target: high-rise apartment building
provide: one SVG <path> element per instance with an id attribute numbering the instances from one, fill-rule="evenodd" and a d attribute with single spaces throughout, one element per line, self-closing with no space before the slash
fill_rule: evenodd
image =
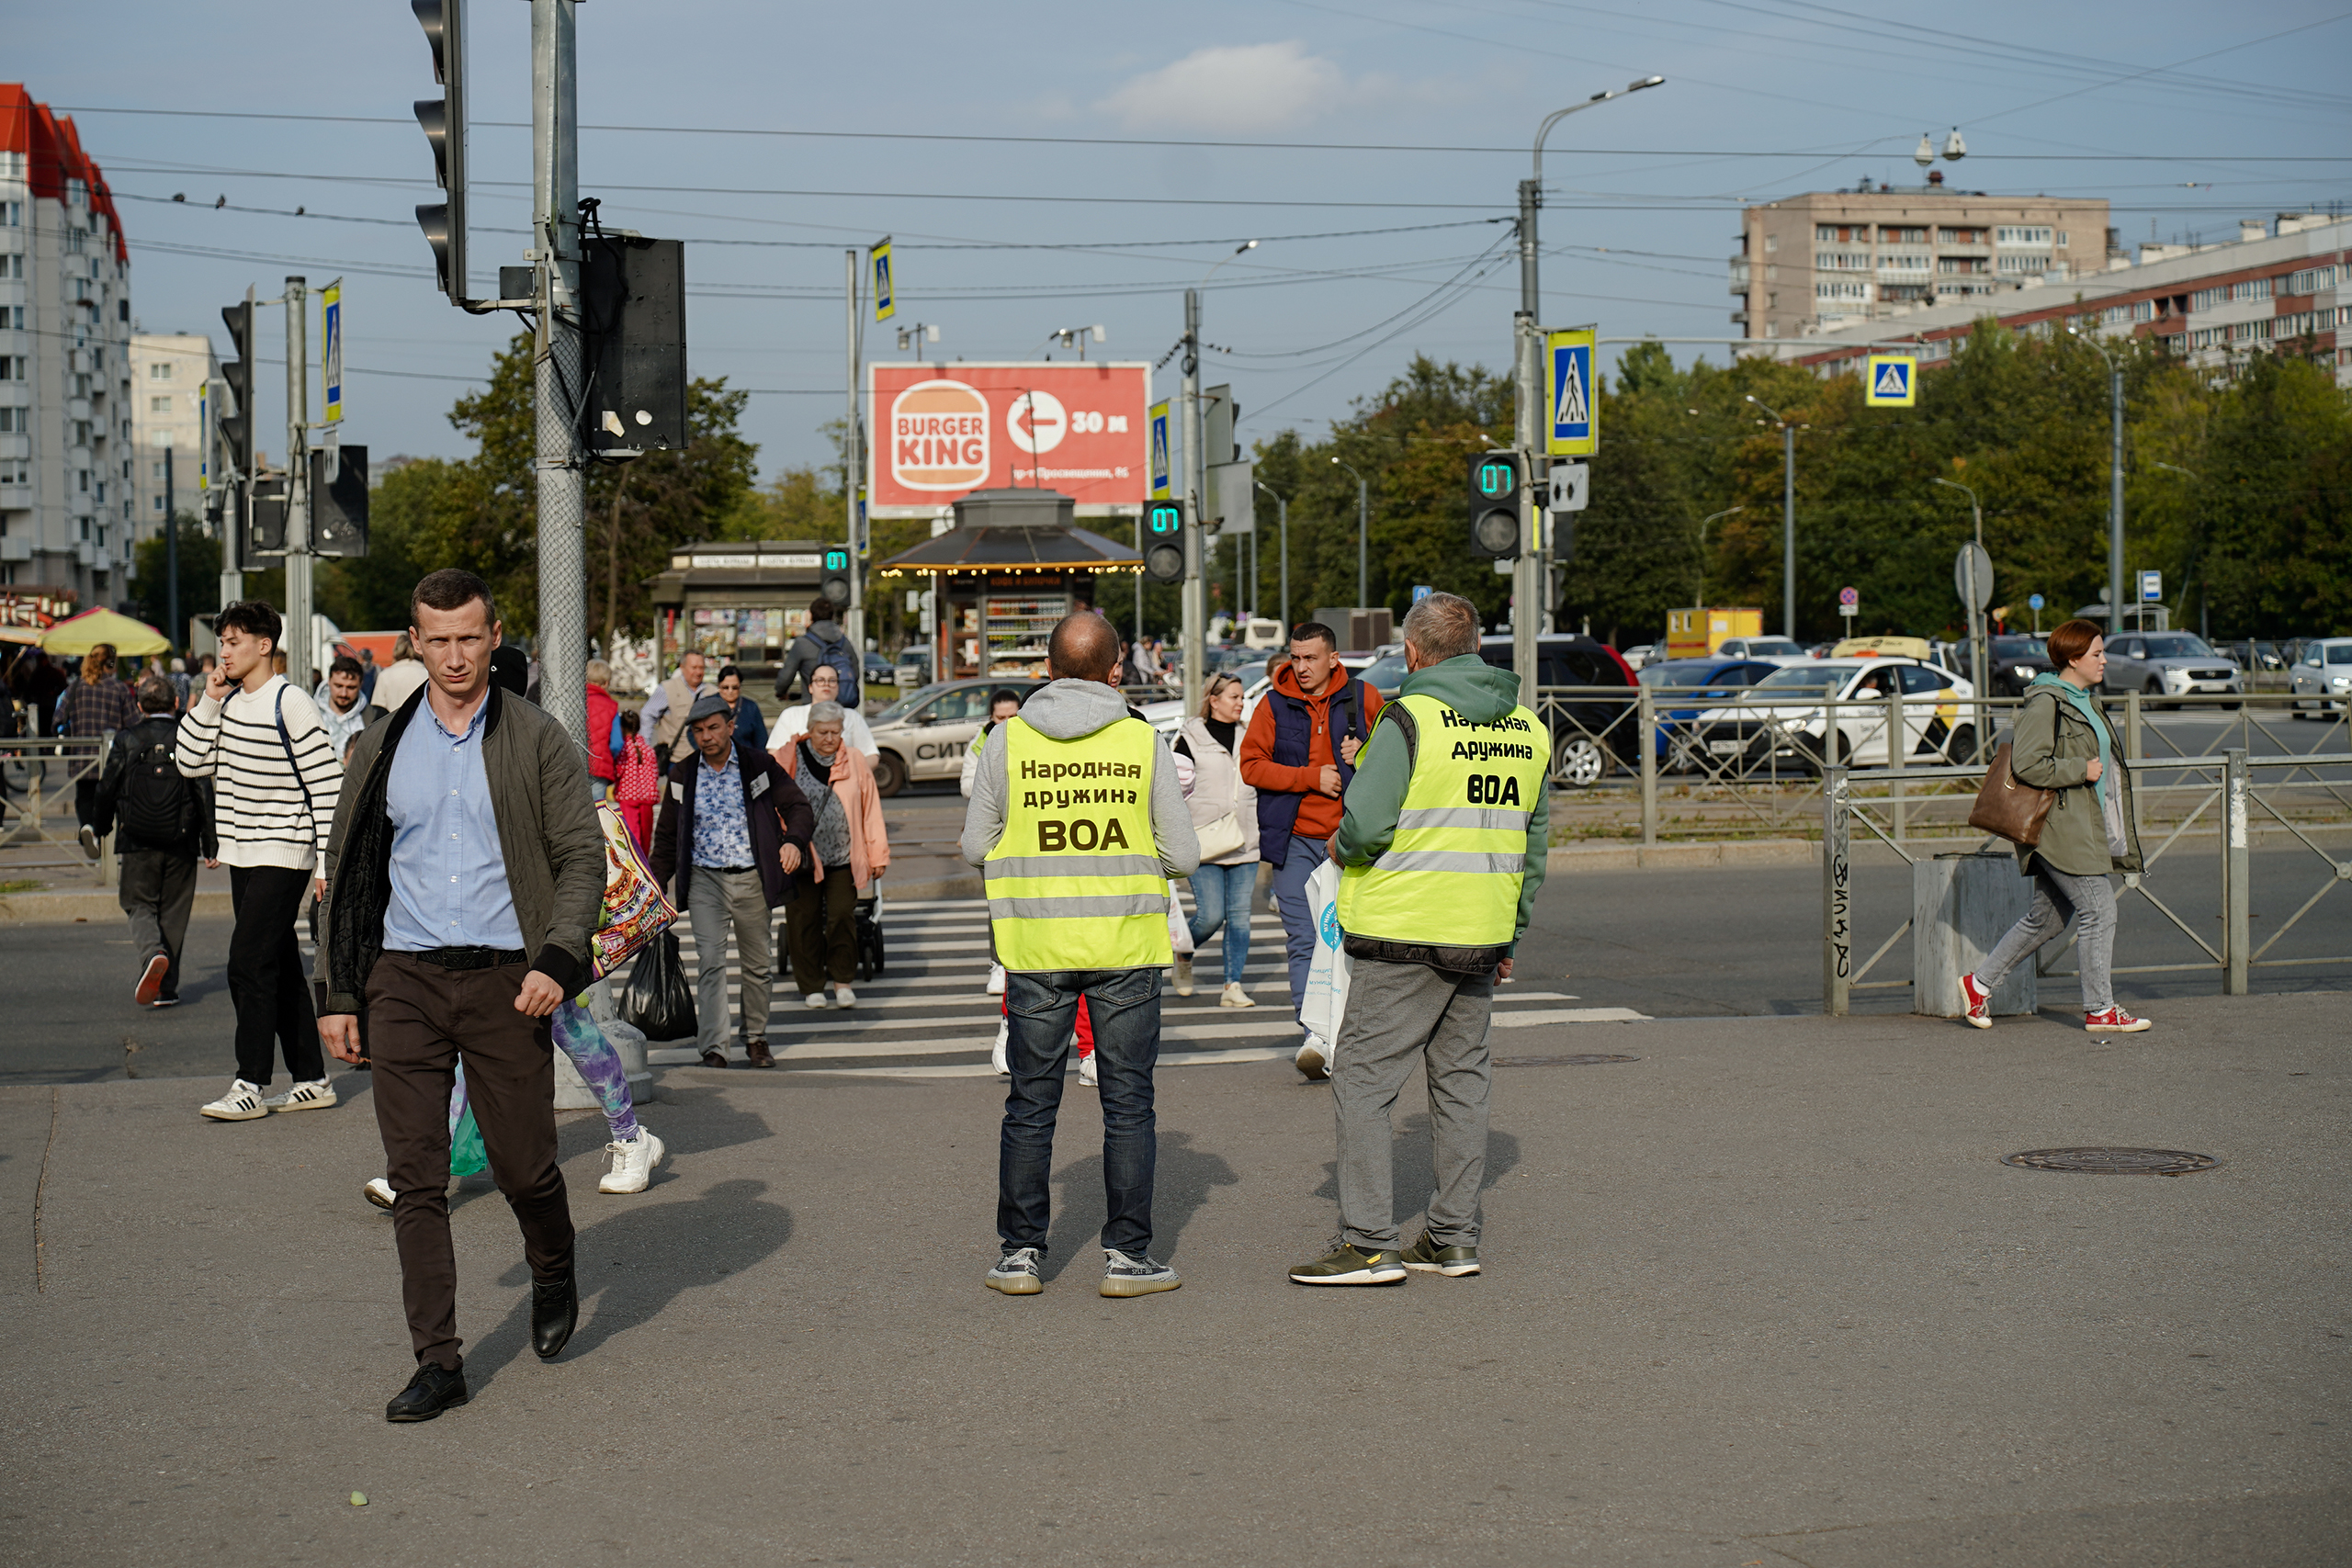
<path id="1" fill-rule="evenodd" d="M 200 334 L 133 333 L 129 348 L 131 386 L 131 522 L 126 535 L 126 547 L 162 533 L 166 520 L 166 465 L 169 453 L 171 503 L 184 518 L 205 516 L 203 490 L 209 448 L 208 389 L 218 374 L 218 363 L 210 338 Z"/>
<path id="2" fill-rule="evenodd" d="M 1745 211 L 1738 252 L 1730 261 L 1730 291 L 1743 305 L 1730 316 L 1748 338 L 1791 338 L 1925 304 L 1985 299 L 2034 280 L 2078 276 L 2106 269 L 2111 243 L 2106 199 L 2003 197 L 1945 188 L 1937 170 L 1923 187 L 1858 186 L 1854 191 L 1812 193 L 1750 207 Z"/>
<path id="3" fill-rule="evenodd" d="M 0 84 L 0 581 L 69 592 L 85 607 L 119 599 L 129 525 L 132 521 L 130 328 L 127 248 L 103 174 L 81 150 L 74 124 L 32 100 L 20 84 Z"/>

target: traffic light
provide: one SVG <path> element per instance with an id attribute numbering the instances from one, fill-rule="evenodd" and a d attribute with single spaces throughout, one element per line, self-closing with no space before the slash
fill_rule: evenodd
<path id="1" fill-rule="evenodd" d="M 653 449 L 679 449 L 686 446 L 687 373 L 682 242 L 598 234 L 589 241 L 582 270 L 583 327 L 591 375 L 587 396 L 585 442 L 592 452 L 623 458 Z"/>
<path id="2" fill-rule="evenodd" d="M 249 291 L 247 299 L 220 310 L 231 338 L 232 360 L 221 367 L 221 375 L 231 395 L 217 413 L 217 425 L 231 469 L 239 474 L 251 473 L 254 343 L 254 306 Z"/>
<path id="3" fill-rule="evenodd" d="M 1149 502 L 1145 515 L 1144 570 L 1149 581 L 1161 583 L 1181 583 L 1185 578 L 1185 508 L 1182 502 L 1162 500 Z"/>
<path id="4" fill-rule="evenodd" d="M 435 79 L 445 89 L 443 98 L 414 101 L 413 110 L 434 152 L 437 182 L 447 195 L 444 203 L 415 207 L 416 218 L 434 253 L 439 287 L 453 303 L 462 302 L 466 288 L 465 223 L 465 133 L 461 0 L 411 0 L 412 7 L 424 31 L 433 55 Z"/>
<path id="5" fill-rule="evenodd" d="M 847 605 L 851 597 L 852 556 L 848 546 L 828 546 L 823 552 L 823 575 L 820 584 L 820 594 L 835 605 Z"/>
<path id="6" fill-rule="evenodd" d="M 346 444 L 334 448 L 315 448 L 311 451 L 310 500 L 311 550 L 314 555 L 345 558 L 365 557 L 368 552 L 368 447 Z M 331 455 L 339 455 L 339 465 L 332 470 L 328 466 Z"/>
<path id="7" fill-rule="evenodd" d="M 286 477 L 282 474 L 248 480 L 249 512 L 245 542 L 242 556 L 249 561 L 258 557 L 287 554 L 288 513 Z"/>
<path id="8" fill-rule="evenodd" d="M 1471 495 L 1468 513 L 1470 551 L 1474 557 L 1491 559 L 1518 557 L 1521 552 L 1521 458 L 1515 451 L 1487 452 L 1475 458 L 1470 469 Z"/>

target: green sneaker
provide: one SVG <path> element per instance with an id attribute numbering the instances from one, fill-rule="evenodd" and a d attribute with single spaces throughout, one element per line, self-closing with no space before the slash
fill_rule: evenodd
<path id="1" fill-rule="evenodd" d="M 1426 1229 L 1416 1242 L 1400 1255 L 1405 1269 L 1419 1271 L 1434 1271 L 1450 1277 L 1479 1274 L 1481 1270 L 1476 1250 L 1474 1247 L 1439 1247 Z"/>
<path id="2" fill-rule="evenodd" d="M 1402 1281 L 1408 1277 L 1398 1253 L 1393 1250 L 1377 1249 L 1367 1252 L 1342 1241 L 1328 1256 L 1290 1269 L 1289 1276 L 1294 1282 L 1313 1285 L 1389 1284 Z"/>

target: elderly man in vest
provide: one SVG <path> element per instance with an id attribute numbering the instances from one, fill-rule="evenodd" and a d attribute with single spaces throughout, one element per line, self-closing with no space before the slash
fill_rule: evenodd
<path id="1" fill-rule="evenodd" d="M 962 839 L 964 857 L 984 872 L 995 957 L 1007 970 L 1008 1061 L 1012 1077 L 1001 1136 L 998 1220 L 1001 1257 L 984 1282 L 1007 1295 L 1039 1292 L 1049 1219 L 1052 1141 L 1080 997 L 1091 1021 L 1102 1115 L 1106 1269 L 1099 1293 L 1118 1298 L 1175 1289 L 1176 1271 L 1149 1257 L 1156 1145 L 1153 1075 L 1159 1048 L 1160 974 L 1171 962 L 1167 880 L 1193 871 L 1199 852 L 1172 755 L 1149 724 L 1131 715 L 1118 688 L 1118 634 L 1097 614 L 1080 611 L 1059 621 L 1048 643 L 1049 682 L 998 728 L 980 758 Z"/>
<path id="2" fill-rule="evenodd" d="M 1289 1270 L 1299 1284 L 1377 1284 L 1404 1280 L 1408 1269 L 1456 1276 L 1478 1273 L 1478 1206 L 1486 1160 L 1490 1071 L 1487 1040 L 1495 981 L 1510 978 L 1512 956 L 1545 872 L 1549 737 L 1535 714 L 1519 702 L 1518 676 L 1487 665 L 1478 655 L 1479 617 L 1468 600 L 1439 592 L 1414 605 L 1403 626 L 1408 674 L 1362 752 L 1329 853 L 1341 867 L 1337 913 L 1353 968 L 1332 1064 L 1341 1233 L 1329 1255 Z M 1402 1253 L 1392 1207 L 1392 1107 L 1417 1064 L 1427 1078 L 1434 1184 L 1421 1236 Z"/>
<path id="3" fill-rule="evenodd" d="M 658 686 L 640 710 L 640 724 L 646 727 L 655 754 L 665 767 L 693 753 L 688 717 L 699 696 L 716 689 L 705 686 L 706 658 L 698 651 L 689 651 L 683 656 L 675 672 Z"/>

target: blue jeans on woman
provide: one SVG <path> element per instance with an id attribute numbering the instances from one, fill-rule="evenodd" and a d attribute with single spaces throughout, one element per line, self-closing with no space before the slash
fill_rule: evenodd
<path id="1" fill-rule="evenodd" d="M 1226 983 L 1240 982 L 1248 953 L 1250 926 L 1250 903 L 1260 863 L 1252 861 L 1231 865 L 1202 863 L 1191 876 L 1196 908 L 1188 924 L 1195 948 L 1222 927 L 1226 931 L 1223 964 Z"/>

